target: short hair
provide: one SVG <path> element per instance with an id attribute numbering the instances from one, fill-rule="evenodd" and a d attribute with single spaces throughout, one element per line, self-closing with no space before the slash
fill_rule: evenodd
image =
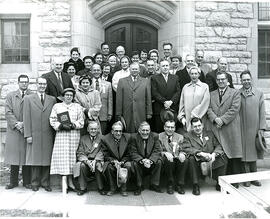
<path id="1" fill-rule="evenodd" d="M 29 77 L 27 75 L 23 74 L 21 74 L 20 76 L 19 74 L 18 81 L 19 83 L 20 81 L 20 79 L 23 78 L 27 78 L 29 82 Z"/>
<path id="2" fill-rule="evenodd" d="M 114 130 L 114 127 L 117 126 L 121 126 L 121 127 L 123 131 L 124 127 L 121 121 L 119 121 L 115 122 L 112 126 L 112 130 Z"/>
<path id="3" fill-rule="evenodd" d="M 227 80 L 228 78 L 228 76 L 226 71 L 218 71 L 216 75 L 216 76 L 224 74 Z"/>
<path id="4" fill-rule="evenodd" d="M 197 49 L 196 52 L 196 54 L 201 51 L 201 53 L 202 51 L 204 56 L 204 51 L 200 49 Z"/>
<path id="5" fill-rule="evenodd" d="M 226 59 L 227 62 L 227 58 L 225 57 L 220 57 L 217 59 L 217 63 L 221 61 L 219 60 L 223 58 Z"/>
<path id="6" fill-rule="evenodd" d="M 97 65 L 98 66 L 99 66 L 102 71 L 102 68 L 100 64 L 96 63 L 94 63 L 91 68 L 92 70 L 93 68 L 93 67 Z"/>
<path id="7" fill-rule="evenodd" d="M 171 59 L 171 60 L 175 59 L 175 58 L 179 60 L 179 62 L 182 62 L 182 57 L 179 55 L 174 55 L 176 56 L 172 56 Z"/>
<path id="8" fill-rule="evenodd" d="M 75 47 L 70 50 L 70 54 L 71 56 L 73 52 L 77 52 L 80 56 L 80 53 L 78 47 Z"/>
<path id="9" fill-rule="evenodd" d="M 103 64 L 102 68 L 106 67 L 110 67 L 111 68 L 110 64 L 106 62 L 106 63 Z"/>
<path id="10" fill-rule="evenodd" d="M 108 46 L 110 45 L 106 42 L 103 42 L 103 44 L 102 42 L 100 46 L 101 50 L 104 45 L 108 45 Z"/>
<path id="11" fill-rule="evenodd" d="M 142 52 L 147 53 L 149 52 L 145 49 L 143 49 L 140 51 L 140 55 Z"/>
<path id="12" fill-rule="evenodd" d="M 38 77 L 37 77 L 36 81 L 38 84 L 38 80 L 41 79 L 46 81 L 47 84 L 47 79 L 45 77 L 41 76 L 40 76 Z"/>
<path id="13" fill-rule="evenodd" d="M 131 56 L 132 57 L 136 55 L 140 56 L 140 54 L 138 50 L 134 51 L 132 51 Z"/>
<path id="14" fill-rule="evenodd" d="M 176 122 L 173 120 L 169 120 L 165 121 L 164 125 L 165 127 L 166 123 L 171 122 L 169 123 L 174 123 L 175 127 L 176 126 Z"/>
<path id="15" fill-rule="evenodd" d="M 164 42 L 166 43 L 163 43 L 163 49 L 164 47 L 164 46 L 169 45 L 170 45 L 172 49 L 173 47 L 172 43 L 168 42 Z"/>
<path id="16" fill-rule="evenodd" d="M 160 64 L 163 62 L 168 62 L 169 65 L 169 61 L 164 59 L 163 58 L 160 62 Z"/>
<path id="17" fill-rule="evenodd" d="M 139 63 L 135 62 L 132 62 L 130 65 L 130 69 L 131 67 L 131 66 L 136 65 L 137 65 L 139 69 L 140 67 Z"/>
<path id="18" fill-rule="evenodd" d="M 127 59 L 130 65 L 131 61 L 130 59 L 127 55 L 123 55 L 125 56 L 121 57 L 120 62 L 121 65 L 122 59 L 127 58 Z"/>
<path id="19" fill-rule="evenodd" d="M 90 86 L 92 83 L 92 81 L 90 76 L 86 75 L 82 75 L 79 79 L 79 85 L 81 85 L 82 81 L 86 79 L 87 80 L 90 82 Z"/>
<path id="20" fill-rule="evenodd" d="M 98 55 L 101 55 L 103 59 L 103 56 L 101 52 L 97 52 L 94 56 L 94 61 Z"/>
<path id="21" fill-rule="evenodd" d="M 84 62 L 86 59 L 91 59 L 91 60 L 94 64 L 95 61 L 93 57 L 91 56 L 85 56 L 83 59 Z"/>
<path id="22" fill-rule="evenodd" d="M 140 123 L 139 128 L 140 129 L 144 126 L 149 126 L 150 128 L 150 124 L 148 122 L 144 121 Z"/>
<path id="23" fill-rule="evenodd" d="M 185 58 L 186 61 L 188 56 L 192 56 L 194 60 L 195 60 L 195 59 L 194 55 L 190 54 L 187 54 Z"/>
<path id="24" fill-rule="evenodd" d="M 190 122 L 191 124 L 192 126 L 192 124 L 198 122 L 199 120 L 202 124 L 202 120 L 200 118 L 196 117 L 192 118 Z"/>
<path id="25" fill-rule="evenodd" d="M 121 45 L 120 45 L 116 47 L 116 52 L 119 48 L 123 48 L 125 51 L 125 47 Z"/>
<path id="26" fill-rule="evenodd" d="M 189 74 L 191 71 L 191 70 L 196 69 L 200 75 L 201 73 L 201 69 L 194 64 L 188 71 Z"/>
<path id="27" fill-rule="evenodd" d="M 250 76 L 252 79 L 252 76 L 249 70 L 244 70 L 246 71 L 241 72 L 240 77 L 242 80 L 242 76 L 246 74 Z"/>
<path id="28" fill-rule="evenodd" d="M 95 124 L 99 125 L 97 126 L 100 127 L 100 123 L 96 120 L 91 120 L 88 122 L 87 129 L 90 125 Z"/>

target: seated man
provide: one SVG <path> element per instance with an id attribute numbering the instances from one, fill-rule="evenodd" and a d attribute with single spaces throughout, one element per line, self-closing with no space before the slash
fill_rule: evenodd
<path id="1" fill-rule="evenodd" d="M 188 133 L 186 135 L 184 139 L 183 147 L 185 152 L 189 155 L 188 162 L 189 169 L 192 180 L 193 186 L 193 195 L 200 195 L 200 190 L 198 182 L 199 182 L 199 177 L 201 174 L 201 169 L 200 167 L 202 162 L 211 162 L 207 164 L 212 165 L 212 178 L 216 180 L 218 179 L 218 176 L 225 175 L 226 171 L 227 163 L 227 158 L 220 144 L 214 135 L 211 131 L 204 131 L 203 129 L 204 127 L 200 118 L 195 117 L 191 119 L 191 126 L 192 130 Z M 216 189 L 219 190 L 220 188 L 217 182 Z"/>
<path id="2" fill-rule="evenodd" d="M 78 177 L 79 189 L 77 192 L 78 195 L 83 195 L 87 190 L 87 182 L 93 180 L 94 175 L 97 181 L 98 190 L 101 195 L 105 195 L 106 193 L 104 190 L 102 174 L 103 153 L 102 152 L 99 145 L 101 136 L 99 133 L 99 129 L 100 129 L 98 121 L 90 121 L 87 130 L 89 134 L 82 136 L 80 140 L 79 146 L 76 153 L 77 161 L 74 167 L 74 177 Z"/>
<path id="3" fill-rule="evenodd" d="M 185 176 L 188 165 L 188 161 L 186 158 L 186 154 L 183 150 L 182 146 L 183 140 L 183 136 L 175 132 L 176 126 L 174 120 L 167 120 L 164 125 L 164 132 L 159 134 L 159 139 L 161 143 L 162 147 L 162 153 L 163 157 L 162 157 L 167 183 L 167 194 L 173 194 L 174 192 L 173 186 L 176 178 L 177 191 L 180 195 L 185 193 L 184 186 Z"/>
<path id="4" fill-rule="evenodd" d="M 119 121 L 113 124 L 111 133 L 108 134 L 102 138 L 100 143 L 104 155 L 104 159 L 105 163 L 104 162 L 103 170 L 109 182 L 110 190 L 106 195 L 111 196 L 116 192 L 117 187 L 116 186 L 117 169 L 120 167 L 123 167 L 127 169 L 127 181 L 119 185 L 120 189 L 121 196 L 127 196 L 126 187 L 130 173 L 131 164 L 130 159 L 130 151 L 129 147 L 130 141 L 130 135 L 123 132 L 123 124 Z"/>
<path id="5" fill-rule="evenodd" d="M 142 122 L 139 127 L 138 133 L 133 136 L 131 143 L 131 157 L 133 161 L 137 182 L 137 188 L 134 193 L 134 195 L 140 195 L 142 187 L 142 178 L 145 173 L 151 173 L 151 180 L 150 189 L 160 193 L 162 192 L 159 186 L 160 176 L 162 164 L 161 155 L 161 147 L 160 142 L 157 135 L 153 134 L 150 129 L 150 125 L 146 122 Z"/>

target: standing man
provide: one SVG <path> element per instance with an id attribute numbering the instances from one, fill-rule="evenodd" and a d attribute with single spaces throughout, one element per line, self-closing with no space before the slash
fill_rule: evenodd
<path id="1" fill-rule="evenodd" d="M 159 185 L 160 183 L 160 176 L 162 164 L 161 157 L 161 149 L 160 142 L 157 135 L 155 135 L 151 132 L 150 125 L 145 121 L 140 124 L 138 133 L 133 136 L 131 144 L 131 157 L 133 161 L 137 182 L 137 188 L 134 193 L 134 195 L 140 195 L 142 189 L 143 177 L 146 173 L 151 175 L 150 184 L 150 190 L 156 191 L 156 192 L 160 193 L 162 192 Z"/>
<path id="2" fill-rule="evenodd" d="M 99 91 L 100 93 L 101 100 L 102 106 L 99 112 L 99 117 L 101 128 L 102 134 L 104 135 L 108 133 L 109 132 L 108 128 L 109 129 L 108 125 L 111 119 L 112 119 L 113 111 L 113 103 L 112 90 L 111 83 L 101 79 L 100 77 L 101 75 L 101 66 L 98 64 L 94 64 L 92 67 L 92 72 L 94 77 L 92 80 L 92 84 L 95 90 Z"/>
<path id="3" fill-rule="evenodd" d="M 156 75 L 151 76 L 151 87 L 152 99 L 154 100 L 153 107 L 153 113 L 154 131 L 159 133 L 163 131 L 163 127 L 164 125 L 161 120 L 160 114 L 162 110 L 170 110 L 174 113 L 175 117 L 178 111 L 180 95 L 181 90 L 180 89 L 178 77 L 175 75 L 169 74 L 169 62 L 165 60 L 164 60 L 160 62 L 160 67 L 161 73 Z"/>
<path id="4" fill-rule="evenodd" d="M 266 128 L 266 118 L 265 111 L 264 98 L 263 93 L 255 88 L 252 84 L 252 79 L 251 74 L 249 70 L 242 72 L 240 76 L 243 87 L 240 89 L 241 97 L 241 107 L 240 111 L 241 127 L 242 142 L 243 158 L 242 156 L 243 171 L 246 173 L 253 172 L 257 172 L 257 167 L 256 162 L 259 158 L 259 154 L 255 146 L 256 135 L 258 135 L 258 131 L 264 137 L 264 131 Z M 243 186 L 250 186 L 250 183 L 256 186 L 261 186 L 261 182 L 257 181 L 245 182 Z"/>
<path id="5" fill-rule="evenodd" d="M 63 89 L 68 88 L 73 88 L 74 90 L 73 84 L 69 75 L 63 72 L 63 65 L 62 58 L 58 57 L 55 57 L 52 61 L 52 66 L 53 70 L 50 72 L 42 75 L 42 77 L 46 79 L 46 94 L 53 96 L 56 98 L 60 97 L 63 90 Z"/>
<path id="6" fill-rule="evenodd" d="M 228 82 L 229 87 L 234 88 L 232 80 L 232 76 L 228 73 L 225 71 L 227 71 L 227 64 L 228 66 L 227 59 L 224 57 L 222 57 L 218 59 L 217 63 L 218 67 L 217 69 L 212 71 L 207 74 L 206 75 L 205 81 L 209 86 L 209 90 L 210 92 L 215 90 L 218 89 L 218 85 L 216 81 L 217 77 L 217 73 L 220 72 L 224 71 L 227 74 Z"/>
<path id="7" fill-rule="evenodd" d="M 166 60 L 170 63 L 171 63 L 171 59 L 172 51 L 173 46 L 172 43 L 168 42 L 170 43 L 163 43 L 164 60 Z"/>
<path id="8" fill-rule="evenodd" d="M 217 74 L 217 78 L 216 82 L 218 85 L 218 89 L 210 93 L 210 103 L 207 114 L 209 119 L 211 123 L 211 129 L 220 143 L 226 155 L 229 159 L 228 166 L 229 164 L 229 172 L 232 174 L 237 174 L 241 173 L 241 166 L 242 150 L 240 118 L 239 114 L 241 103 L 241 99 L 240 92 L 228 86 L 228 78 L 226 72 L 222 72 Z M 236 184 L 234 185 L 237 187 L 240 185 Z"/>
<path id="9" fill-rule="evenodd" d="M 126 184 L 127 184 L 130 173 L 131 166 L 130 157 L 130 135 L 123 132 L 123 124 L 119 121 L 114 123 L 112 127 L 112 131 L 101 139 L 101 148 L 104 155 L 104 160 L 105 162 L 103 168 L 103 173 L 104 171 L 106 176 L 109 183 L 110 189 L 106 195 L 111 196 L 116 192 L 117 186 L 116 184 L 117 180 L 117 169 L 122 167 L 127 169 L 127 181 L 118 186 L 120 186 L 120 192 L 122 196 L 127 196 L 128 194 L 126 190 L 127 188 Z"/>
<path id="10" fill-rule="evenodd" d="M 110 54 L 110 48 L 108 43 L 104 42 L 101 44 L 101 52 L 103 57 L 103 61 L 104 63 L 107 62 L 108 55 Z"/>
<path id="11" fill-rule="evenodd" d="M 189 69 L 194 66 L 196 66 L 195 61 L 195 57 L 192 55 L 187 54 L 186 57 L 185 61 L 186 65 L 183 69 L 176 72 L 176 74 L 179 78 L 179 82 L 181 90 L 183 89 L 184 85 L 189 83 L 191 80 L 189 73 Z M 201 82 L 205 82 L 205 77 L 203 73 L 201 71 L 199 78 Z"/>
<path id="12" fill-rule="evenodd" d="M 202 50 L 197 50 L 195 55 L 195 59 L 198 66 L 204 74 L 205 77 L 210 71 L 211 73 L 212 69 L 209 64 L 205 63 L 204 56 L 204 51 Z"/>
<path id="13" fill-rule="evenodd" d="M 125 78 L 119 80 L 119 82 L 116 94 L 116 116 L 118 119 L 121 115 L 125 119 L 126 125 L 126 132 L 131 133 L 137 132 L 139 126 L 142 121 L 146 121 L 146 119 L 151 119 L 152 115 L 152 106 L 150 85 L 147 79 L 139 77 L 139 63 L 132 63 L 130 66 L 131 75 Z"/>
<path id="14" fill-rule="evenodd" d="M 185 180 L 185 175 L 187 170 L 188 164 L 186 157 L 186 153 L 183 150 L 182 143 L 183 145 L 183 137 L 181 134 L 175 133 L 176 125 L 174 120 L 167 120 L 164 125 L 164 132 L 159 134 L 159 139 L 161 143 L 162 149 L 162 158 L 164 167 L 164 171 L 166 175 L 167 185 L 167 194 L 173 194 L 174 192 L 173 186 L 176 185 L 176 189 L 179 194 L 184 194 L 185 192 L 184 188 Z"/>
<path id="15" fill-rule="evenodd" d="M 18 186 L 18 181 L 19 169 L 20 165 L 22 166 L 23 186 L 27 188 L 31 188 L 31 168 L 25 165 L 26 157 L 26 142 L 24 138 L 23 108 L 24 98 L 25 96 L 30 94 L 32 92 L 28 88 L 29 83 L 29 79 L 27 75 L 20 75 L 18 78 L 19 89 L 15 91 L 9 93 L 6 98 L 5 113 L 5 117 L 7 121 L 7 129 L 4 162 L 10 165 L 10 184 L 6 185 L 6 189 L 12 189 Z"/>
<path id="16" fill-rule="evenodd" d="M 44 93 L 47 86 L 47 82 L 45 78 L 38 77 L 37 80 L 37 93 L 25 96 L 23 113 L 24 123 L 24 136 L 27 140 L 26 161 L 26 165 L 30 165 L 32 170 L 32 176 L 31 183 L 33 191 L 38 191 L 40 186 L 44 188 L 49 192 L 51 191 L 50 184 L 50 168 L 53 145 L 54 145 L 54 136 L 55 134 L 51 126 L 50 127 L 49 119 L 53 106 L 56 102 L 55 98 Z"/>

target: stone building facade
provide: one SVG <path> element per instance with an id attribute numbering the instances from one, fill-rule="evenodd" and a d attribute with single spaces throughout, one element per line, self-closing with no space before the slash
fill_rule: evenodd
<path id="1" fill-rule="evenodd" d="M 214 68 L 218 57 L 224 56 L 228 58 L 229 64 L 229 71 L 232 75 L 236 88 L 240 83 L 239 76 L 241 71 L 248 69 L 252 72 L 255 85 L 265 93 L 268 128 L 270 125 L 270 78 L 258 79 L 258 2 L 243 2 L 171 1 L 121 0 L 117 1 L 107 0 L 0 0 L 0 20 L 11 19 L 28 19 L 30 24 L 30 62 L 21 64 L 9 64 L 3 63 L 3 52 L 0 53 L 0 126 L 1 139 L 0 156 L 1 160 L 5 141 L 6 123 L 4 113 L 5 98 L 7 93 L 17 88 L 16 82 L 19 74 L 24 73 L 30 75 L 30 88 L 35 90 L 35 78 L 51 69 L 50 61 L 53 56 L 62 56 L 68 59 L 70 49 L 75 46 L 80 48 L 81 56 L 91 55 L 97 52 L 101 43 L 110 36 L 106 35 L 107 31 L 115 25 L 120 24 L 130 25 L 137 24 L 146 24 L 156 30 L 157 48 L 161 50 L 163 42 L 171 42 L 174 46 L 173 50 L 184 58 L 186 54 L 194 54 L 195 49 L 204 49 L 206 61 Z M 267 132 L 268 143 L 270 143 L 270 133 Z M 3 37 L 2 29 L 0 26 L 0 38 Z M 3 43 L 0 43 L 0 51 L 3 51 L 1 47 Z"/>

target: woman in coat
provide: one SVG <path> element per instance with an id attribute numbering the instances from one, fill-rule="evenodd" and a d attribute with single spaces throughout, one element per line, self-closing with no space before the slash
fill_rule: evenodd
<path id="1" fill-rule="evenodd" d="M 52 110 L 50 117 L 50 123 L 56 132 L 56 134 L 52 156 L 50 174 L 58 174 L 63 176 L 67 176 L 68 184 L 74 190 L 74 186 L 72 182 L 73 167 L 76 162 L 76 151 L 78 147 L 80 138 L 80 129 L 83 128 L 84 122 L 84 116 L 82 108 L 78 103 L 72 103 L 75 95 L 75 90 L 71 88 L 65 88 L 62 94 L 64 101 L 60 103 L 55 104 Z M 70 121 L 63 122 L 59 122 L 61 113 L 68 113 Z"/>
<path id="2" fill-rule="evenodd" d="M 200 72 L 201 72 L 199 68 L 195 66 L 192 66 L 189 71 L 189 75 L 192 81 L 184 86 L 181 94 L 179 108 L 178 119 L 189 132 L 191 128 L 190 120 L 194 117 L 196 117 L 204 120 L 204 116 L 206 113 L 209 106 L 210 100 L 210 96 L 209 89 L 207 84 L 202 82 L 199 80 Z"/>

